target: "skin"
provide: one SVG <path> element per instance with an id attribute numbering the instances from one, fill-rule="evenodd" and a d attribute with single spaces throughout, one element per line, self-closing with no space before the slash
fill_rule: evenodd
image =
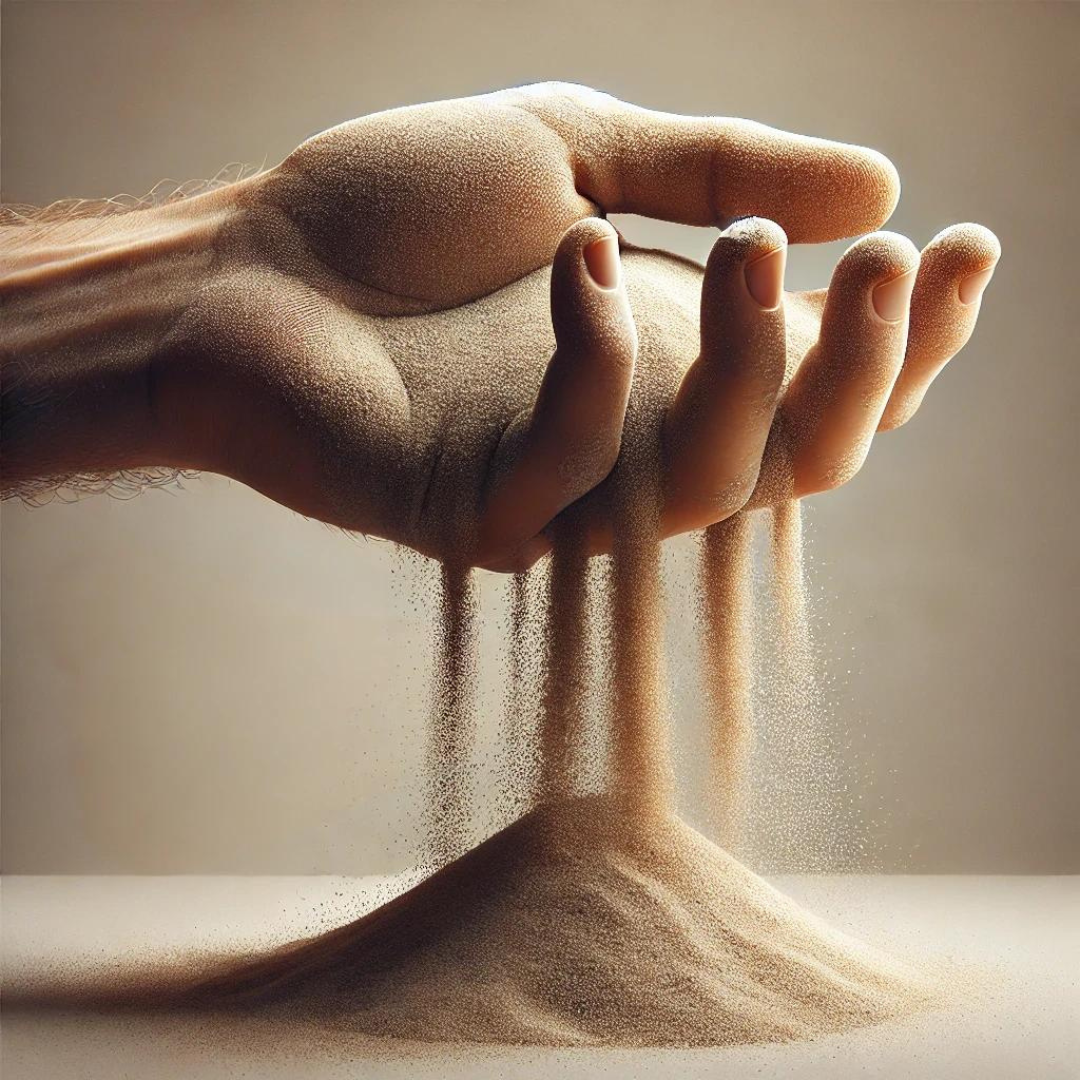
<path id="1" fill-rule="evenodd" d="M 225 189 L 134 213 L 0 229 L 0 300 L 4 309 L 4 494 L 21 494 L 68 479 L 152 468 L 210 470 L 234 477 L 299 512 L 463 564 L 518 571 L 548 551 L 551 522 L 572 503 L 598 552 L 610 545 L 611 515 L 604 493 L 622 469 L 659 469 L 664 534 L 704 527 L 751 506 L 836 487 L 858 471 L 874 433 L 909 420 L 933 378 L 970 336 L 999 247 L 989 231 L 969 224 L 945 230 L 922 252 L 894 233 L 865 236 L 841 258 L 828 291 L 782 293 L 785 245 L 833 240 L 879 228 L 894 208 L 900 189 L 894 167 L 877 152 L 788 134 L 748 122 L 651 113 L 579 86 L 548 84 L 366 116 L 313 137 L 276 168 Z M 722 229 L 706 268 L 621 244 L 605 213 L 632 212 Z M 656 441 L 659 456 L 620 454 L 625 438 Z"/>

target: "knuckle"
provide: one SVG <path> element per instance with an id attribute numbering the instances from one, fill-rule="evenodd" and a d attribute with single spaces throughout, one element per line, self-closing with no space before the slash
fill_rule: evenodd
<path id="1" fill-rule="evenodd" d="M 522 86 L 516 89 L 515 96 L 538 102 L 544 101 L 564 104 L 583 105 L 613 100 L 611 96 L 584 84 L 558 80 L 547 80 Z"/>
<path id="2" fill-rule="evenodd" d="M 554 96 L 573 101 L 580 102 L 611 100 L 611 95 L 587 85 L 568 81 L 551 81 L 544 84 L 547 92 Z"/>

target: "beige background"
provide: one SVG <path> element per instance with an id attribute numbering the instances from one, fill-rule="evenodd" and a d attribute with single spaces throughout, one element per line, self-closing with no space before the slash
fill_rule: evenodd
<path id="1" fill-rule="evenodd" d="M 922 244 L 951 221 L 980 220 L 999 233 L 1005 253 L 974 340 L 908 429 L 879 440 L 863 473 L 846 489 L 811 502 L 824 644 L 837 677 L 836 708 L 853 732 L 868 800 L 884 805 L 873 827 L 887 869 L 1046 873 L 1080 870 L 1078 746 L 1076 419 L 1080 372 L 1075 323 L 1080 128 L 1073 67 L 1080 48 L 1080 7 L 1068 5 L 746 5 L 583 0 L 573 3 L 4 3 L 2 12 L 2 197 L 20 202 L 144 192 L 160 180 L 210 176 L 230 161 L 273 164 L 310 133 L 365 111 L 549 77 L 584 81 L 656 108 L 747 116 L 789 129 L 878 146 L 899 165 L 906 191 L 891 226 Z M 3 847 L 6 872 L 382 872 L 408 862 L 415 836 L 430 576 L 381 545 L 333 533 L 220 478 L 204 478 L 177 492 L 3 511 Z M 704 257 L 708 233 L 629 221 L 629 236 Z M 842 245 L 792 253 L 792 286 L 822 285 Z M 500 580 L 484 581 L 488 651 L 501 639 Z M 488 671 L 490 729 L 497 718 L 497 668 Z M 692 718 L 693 697 L 679 678 L 680 711 Z"/>

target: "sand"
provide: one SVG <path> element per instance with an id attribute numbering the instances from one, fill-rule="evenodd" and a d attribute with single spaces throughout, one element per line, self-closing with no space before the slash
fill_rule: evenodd
<path id="1" fill-rule="evenodd" d="M 747 773 L 753 746 L 752 683 L 753 666 L 752 525 L 750 513 L 740 513 L 703 531 L 699 561 L 699 618 L 701 623 L 703 683 L 707 697 L 710 750 L 712 806 L 716 835 L 725 848 L 734 854 L 741 848 L 748 809 Z"/>
<path id="2" fill-rule="evenodd" d="M 427 832 L 431 858 L 438 866 L 465 851 L 470 813 L 470 800 L 468 768 L 474 725 L 472 712 L 473 678 L 475 671 L 475 644 L 474 629 L 476 604 L 472 577 L 467 568 L 444 563 L 442 567 L 436 663 L 432 683 L 432 702 L 427 772 L 429 820 Z"/>
<path id="3" fill-rule="evenodd" d="M 549 801 L 407 893 L 353 924 L 211 980 L 187 996 L 186 1003 L 308 1020 L 345 1032 L 429 1041 L 559 1045 L 702 1046 L 801 1039 L 889 1019 L 933 1000 L 933 991 L 915 971 L 830 929 L 673 815 L 639 817 L 638 808 L 610 796 Z"/>

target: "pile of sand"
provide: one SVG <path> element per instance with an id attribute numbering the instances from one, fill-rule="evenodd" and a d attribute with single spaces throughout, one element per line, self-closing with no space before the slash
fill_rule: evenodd
<path id="1" fill-rule="evenodd" d="M 183 997 L 186 1004 L 310 1020 L 351 1033 L 434 1041 L 561 1045 L 720 1045 L 802 1039 L 901 1016 L 932 1001 L 932 989 L 916 972 L 826 926 L 677 818 L 635 816 L 611 796 L 551 803 L 532 812 L 405 894 L 350 925 L 214 977 Z"/>

